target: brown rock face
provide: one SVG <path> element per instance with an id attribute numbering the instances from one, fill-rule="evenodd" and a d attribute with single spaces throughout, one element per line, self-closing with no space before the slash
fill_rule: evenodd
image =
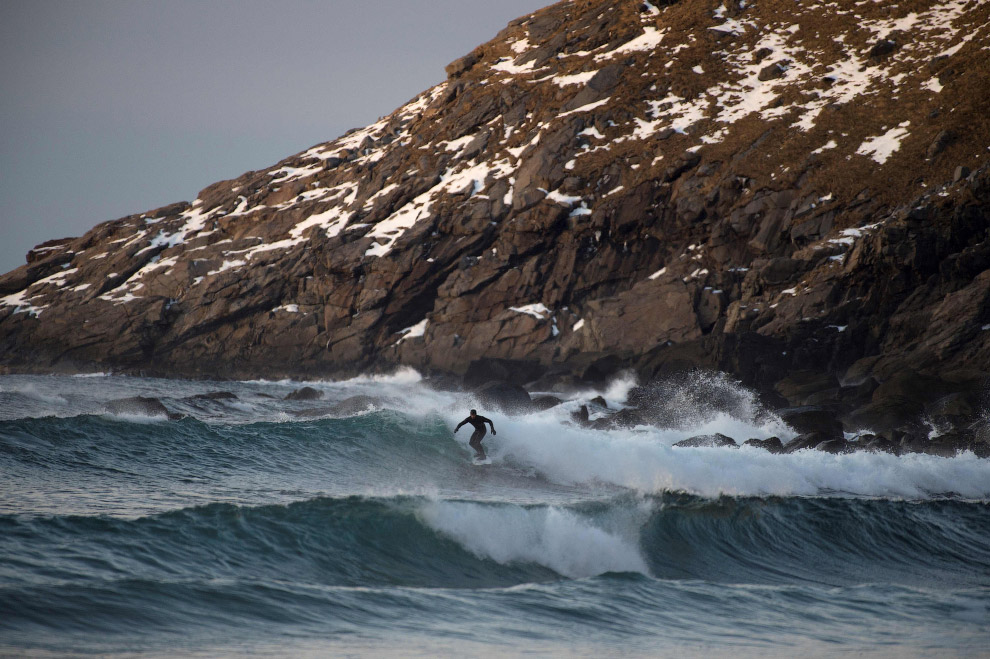
<path id="1" fill-rule="evenodd" d="M 657 3 L 582 0 L 557 4 L 511 24 L 494 39 L 446 67 L 450 78 L 379 121 L 257 172 L 209 186 L 194 200 L 99 225 L 81 238 L 51 241 L 32 250 L 24 266 L 0 278 L 0 364 L 9 371 L 114 370 L 200 377 L 335 375 L 402 364 L 461 373 L 483 358 L 600 379 L 605 370 L 632 366 L 645 376 L 697 366 L 719 368 L 784 397 L 794 405 L 845 405 L 883 414 L 888 401 L 876 386 L 907 370 L 934 379 L 968 368 L 968 384 L 990 373 L 990 172 L 988 168 L 990 77 L 986 64 L 990 3 L 913 2 L 901 7 L 840 0 L 841 13 L 790 2 L 729 3 L 724 11 L 699 0 Z M 940 397 L 971 389 L 938 385 Z"/>

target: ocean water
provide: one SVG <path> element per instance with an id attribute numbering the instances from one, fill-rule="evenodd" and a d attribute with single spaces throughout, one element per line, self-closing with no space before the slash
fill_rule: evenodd
<path id="1" fill-rule="evenodd" d="M 545 412 L 512 417 L 482 408 L 495 422 L 499 435 L 485 439 L 493 464 L 472 466 L 468 429 L 451 432 L 475 403 L 468 394 L 433 392 L 410 370 L 392 376 L 310 384 L 326 393 L 323 402 L 282 401 L 300 382 L 201 382 L 124 377 L 0 376 L 0 654 L 51 656 L 521 656 L 986 656 L 990 650 L 990 459 L 878 454 L 833 455 L 808 451 L 779 457 L 753 448 L 673 448 L 674 441 L 716 430 L 739 439 L 794 435 L 778 418 L 760 409 L 751 393 L 717 378 L 708 384 L 733 404 L 715 409 L 685 394 L 679 428 L 596 431 L 573 426 L 568 419 L 585 394 Z M 105 412 L 106 400 L 139 395 L 157 397 L 184 419 L 115 415 Z M 349 417 L 297 415 L 358 394 L 382 397 L 379 408 Z M 604 394 L 611 407 L 619 406 L 632 382 L 619 380 Z M 222 389 L 237 399 L 206 401 L 191 396 Z"/>

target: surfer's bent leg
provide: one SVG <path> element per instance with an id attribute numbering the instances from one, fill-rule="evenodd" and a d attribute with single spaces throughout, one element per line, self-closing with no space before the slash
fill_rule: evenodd
<path id="1" fill-rule="evenodd" d="M 472 435 L 469 444 L 476 452 L 476 457 L 481 460 L 483 460 L 487 457 L 481 443 L 482 439 L 486 434 L 486 430 L 480 429 L 482 430 L 476 430 Z"/>

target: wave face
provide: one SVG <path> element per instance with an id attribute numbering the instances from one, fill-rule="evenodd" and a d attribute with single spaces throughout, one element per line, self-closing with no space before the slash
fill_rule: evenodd
<path id="1" fill-rule="evenodd" d="M 298 382 L 205 383 L 113 377 L 0 376 L 0 653 L 91 652 L 106 654 L 262 654 L 518 652 L 563 653 L 703 654 L 713 647 L 744 654 L 850 651 L 907 654 L 982 652 L 990 626 L 990 461 L 968 456 L 801 453 L 779 456 L 752 449 L 672 447 L 694 433 L 722 432 L 741 439 L 793 433 L 734 384 L 716 379 L 705 384 L 730 405 L 700 405 L 697 388 L 670 393 L 681 413 L 670 430 L 591 431 L 568 423 L 587 391 L 548 411 L 513 418 L 491 413 L 499 433 L 485 439 L 493 465 L 472 466 L 467 431 L 451 432 L 475 402 L 467 395 L 431 391 L 414 372 L 314 385 L 325 398 L 309 402 L 283 400 Z M 106 401 L 136 395 L 156 397 L 180 420 L 153 413 L 110 414 Z M 619 406 L 631 382 L 617 382 L 604 393 L 611 407 Z M 355 395 L 376 397 L 368 409 L 332 405 Z M 221 388 L 230 395 L 196 398 Z"/>

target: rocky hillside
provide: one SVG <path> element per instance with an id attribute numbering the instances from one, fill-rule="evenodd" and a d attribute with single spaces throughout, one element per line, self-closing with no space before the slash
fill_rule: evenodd
<path id="1" fill-rule="evenodd" d="M 209 185 L 192 201 L 101 224 L 82 237 L 47 242 L 28 253 L 27 264 L 0 278 L 0 361 L 8 371 L 116 370 L 187 376 L 329 376 L 405 363 L 429 371 L 498 370 L 521 382 L 543 377 L 595 379 L 629 366 L 645 377 L 697 366 L 721 369 L 796 404 L 845 401 L 867 416 L 877 384 L 909 383 L 897 389 L 911 408 L 932 395 L 973 391 L 990 370 L 990 169 L 990 4 L 981 0 L 917 0 L 901 2 L 785 0 L 671 0 L 667 2 L 573 0 L 514 21 L 493 39 L 447 67 L 448 79 L 376 123 L 239 178 Z"/>

